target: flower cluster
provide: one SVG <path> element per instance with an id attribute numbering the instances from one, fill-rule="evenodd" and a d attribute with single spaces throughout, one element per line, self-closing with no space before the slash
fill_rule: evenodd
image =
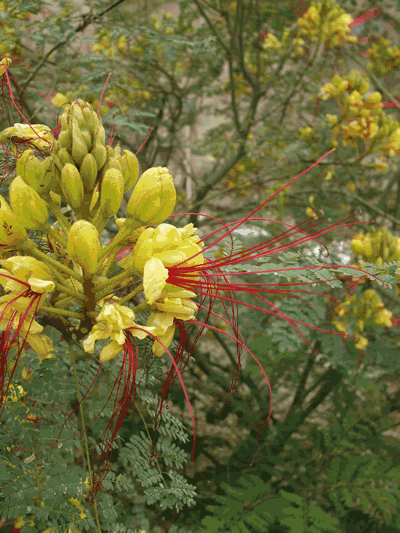
<path id="1" fill-rule="evenodd" d="M 366 262 L 375 263 L 380 266 L 384 263 L 389 262 L 400 261 L 400 239 L 391 234 L 385 226 L 376 231 L 372 231 L 365 233 L 357 233 L 353 238 L 351 242 L 351 248 L 354 253 Z"/>
<path id="2" fill-rule="evenodd" d="M 353 22 L 351 15 L 345 13 L 343 9 L 331 0 L 326 1 L 311 2 L 305 14 L 297 20 L 298 28 L 296 37 L 293 43 L 295 47 L 294 55 L 302 55 L 304 52 L 303 46 L 305 43 L 302 36 L 312 41 L 325 44 L 326 48 L 336 47 L 344 42 L 357 42 L 357 37 L 350 35 L 350 29 L 349 25 Z"/>
<path id="3" fill-rule="evenodd" d="M 326 116 L 331 126 L 332 136 L 332 146 L 336 147 L 338 143 L 337 139 L 340 134 L 343 139 L 343 146 L 349 145 L 357 147 L 357 139 L 361 139 L 364 144 L 363 157 L 372 153 L 382 152 L 383 156 L 393 157 L 400 149 L 400 124 L 392 119 L 390 115 L 386 115 L 382 109 L 381 93 L 373 91 L 368 97 L 366 94 L 369 88 L 369 80 L 366 74 L 355 70 L 347 76 L 342 77 L 335 74 L 332 79 L 332 83 L 328 83 L 320 89 L 320 97 L 323 101 L 334 97 L 341 110 L 340 116 L 333 114 L 327 114 Z"/>
<path id="4" fill-rule="evenodd" d="M 57 127 L 58 139 L 47 126 L 18 123 L 1 132 L 0 139 L 6 150 L 12 150 L 18 138 L 23 141 L 26 150 L 14 152 L 18 158 L 15 177 L 10 186 L 10 206 L 0 196 L 0 247 L 5 259 L 1 259 L 0 280 L 8 294 L 0 298 L 1 387 L 6 383 L 7 356 L 16 343 L 19 351 L 11 376 L 14 372 L 25 342 L 42 358 L 52 356 L 53 346 L 34 317 L 39 310 L 70 342 L 73 338 L 87 354 L 99 355 L 100 364 L 120 356 L 121 370 L 115 384 L 123 394 L 105 431 L 107 436 L 113 421 L 115 429 L 100 458 L 106 458 L 125 414 L 130 408 L 136 390 L 135 379 L 139 361 L 138 339 L 150 338 L 154 356 L 168 355 L 172 365 L 161 393 L 161 408 L 168 386 L 177 375 L 184 387 L 180 373 L 204 329 L 217 329 L 207 323 L 212 315 L 232 328 L 232 334 L 222 331 L 237 343 L 239 369 L 241 350 L 247 349 L 237 325 L 237 309 L 238 303 L 286 319 L 305 341 L 310 345 L 296 326 L 296 322 L 324 331 L 285 315 L 266 298 L 269 292 L 297 298 L 284 289 L 270 288 L 270 283 L 246 283 L 237 277 L 271 272 L 263 266 L 256 270 L 247 264 L 311 239 L 335 229 L 335 224 L 311 233 L 304 231 L 319 224 L 313 221 L 309 228 L 292 227 L 280 236 L 244 250 L 210 260 L 205 252 L 247 221 L 278 194 L 302 176 L 304 172 L 283 186 L 244 219 L 221 227 L 201 240 L 193 224 L 177 227 L 165 221 L 172 215 L 177 200 L 172 176 L 165 167 L 149 168 L 139 176 L 139 166 L 135 153 L 106 145 L 104 128 L 100 117 L 88 102 L 79 99 L 64 105 Z M 102 244 L 100 236 L 112 216 L 119 230 L 108 245 Z M 47 234 L 48 248 L 45 253 L 28 235 L 31 229 L 38 229 Z M 132 188 L 124 218 L 116 218 L 124 197 Z M 250 294 L 257 305 L 243 303 L 237 298 L 240 293 Z M 68 219 L 60 208 L 62 197 L 74 216 Z M 194 341 L 190 342 L 188 331 L 195 326 L 201 326 Z M 302 236 L 285 244 L 273 245 L 296 233 Z M 92 494 L 101 488 L 101 484 L 94 476 L 91 482 Z M 223 316 L 218 315 L 213 308 L 216 299 L 220 302 Z M 173 354 L 169 349 L 175 335 L 179 344 Z M 7 64 L 3 63 L 4 75 L 9 83 Z M 50 225 L 49 212 L 57 222 Z M 209 245 L 204 242 L 219 233 Z M 265 310 L 265 304 L 273 308 L 275 312 Z M 25 337 L 19 346 L 19 334 Z M 265 372 L 256 359 L 267 382 Z"/>
<path id="5" fill-rule="evenodd" d="M 364 326 L 365 322 L 371 322 L 382 327 L 392 327 L 392 314 L 384 305 L 376 292 L 372 288 L 364 291 L 360 299 L 355 295 L 347 297 L 344 303 L 336 307 L 335 310 L 338 316 L 332 322 L 339 331 L 346 332 L 346 325 L 351 317 L 356 324 L 356 327 L 360 333 L 364 331 Z M 357 349 L 364 350 L 368 343 L 368 339 L 357 333 L 355 336 L 356 341 L 355 345 Z"/>
<path id="6" fill-rule="evenodd" d="M 381 37 L 378 43 L 375 43 L 365 52 L 370 61 L 367 65 L 369 69 L 382 75 L 384 75 L 400 67 L 400 45 L 390 47 L 391 41 Z"/>
<path id="7" fill-rule="evenodd" d="M 13 4 L 5 2 L 0 2 L 0 26 L 1 30 L 0 53 L 1 56 L 9 56 L 19 54 L 22 49 L 18 43 L 18 33 L 15 26 L 15 20 L 28 20 L 32 13 L 26 11 L 22 11 L 15 6 L 22 2 L 19 0 Z"/>

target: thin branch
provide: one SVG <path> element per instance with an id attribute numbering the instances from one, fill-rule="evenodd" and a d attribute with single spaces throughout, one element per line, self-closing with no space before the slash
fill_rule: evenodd
<path id="1" fill-rule="evenodd" d="M 87 15 L 83 17 L 83 22 L 76 28 L 69 33 L 69 35 L 55 45 L 46 53 L 33 71 L 28 77 L 22 86 L 22 91 L 25 92 L 28 86 L 33 79 L 51 55 L 60 47 L 66 44 L 78 33 L 82 31 L 91 24 L 100 18 L 111 10 L 124 2 L 126 0 L 118 0 L 103 11 L 92 17 Z"/>

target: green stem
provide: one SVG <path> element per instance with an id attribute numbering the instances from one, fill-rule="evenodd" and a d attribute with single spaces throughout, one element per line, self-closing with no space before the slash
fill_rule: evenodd
<path id="1" fill-rule="evenodd" d="M 86 297 L 85 295 L 67 287 L 63 284 L 62 285 L 57 283 L 55 283 L 56 289 L 60 291 L 60 293 L 64 293 L 69 295 L 73 297 L 78 300 L 80 300 L 84 302 L 86 301 Z"/>
<path id="2" fill-rule="evenodd" d="M 61 243 L 66 250 L 68 245 L 66 240 L 64 239 L 54 231 L 50 225 L 48 225 L 45 229 L 46 232 L 54 238 L 60 243 Z"/>
<path id="3" fill-rule="evenodd" d="M 134 267 L 126 270 L 117 275 L 116 275 L 111 278 L 106 282 L 97 285 L 95 290 L 96 294 L 96 298 L 97 302 L 100 298 L 98 296 L 104 293 L 104 295 L 106 294 L 113 288 L 121 282 L 133 275 L 137 275 L 138 273 L 137 269 Z"/>
<path id="4" fill-rule="evenodd" d="M 118 305 L 122 305 L 130 299 L 132 298 L 143 291 L 144 290 L 143 285 L 144 284 L 141 284 L 138 286 L 127 295 L 120 300 L 118 301 Z"/>
<path id="5" fill-rule="evenodd" d="M 68 343 L 70 355 L 73 367 L 76 386 L 77 395 L 79 403 L 79 408 L 84 440 L 89 476 L 89 482 L 92 492 L 93 490 L 93 485 L 92 472 L 90 460 L 89 449 L 88 441 L 85 428 L 86 429 L 82 404 L 78 378 L 72 344 Z M 101 529 L 100 525 L 96 501 L 94 498 L 94 509 L 98 533 L 101 533 Z"/>
<path id="6" fill-rule="evenodd" d="M 102 250 L 100 255 L 98 259 L 99 264 L 100 263 L 102 259 L 112 251 L 116 245 L 120 243 L 132 230 L 132 228 L 128 227 L 126 225 L 122 226 L 118 232 L 109 244 Z"/>
<path id="7" fill-rule="evenodd" d="M 138 312 L 151 311 L 153 310 L 153 306 L 145 302 L 142 303 L 137 305 L 131 308 L 132 310 L 133 311 L 137 313 Z"/>
<path id="8" fill-rule="evenodd" d="M 41 306 L 40 309 L 44 312 L 51 315 L 58 316 L 64 316 L 74 318 L 81 320 L 84 318 L 83 314 L 67 310 L 62 309 L 58 309 L 50 306 Z"/>
<path id="9" fill-rule="evenodd" d="M 30 255 L 43 262 L 54 269 L 58 270 L 69 276 L 74 278 L 81 283 L 83 282 L 83 277 L 61 263 L 50 257 L 41 251 L 30 241 L 24 240 L 19 247 L 22 251 L 26 252 Z"/>
<path id="10" fill-rule="evenodd" d="M 100 276 L 107 276 L 108 271 L 114 261 L 116 254 L 117 256 L 118 251 L 118 247 L 116 247 L 111 253 L 109 257 L 106 260 L 104 264 L 103 269 L 101 272 Z"/>
<path id="11" fill-rule="evenodd" d="M 71 224 L 61 211 L 59 207 L 56 204 L 52 203 L 48 203 L 48 208 L 57 220 L 65 234 L 67 237 L 71 226 Z"/>

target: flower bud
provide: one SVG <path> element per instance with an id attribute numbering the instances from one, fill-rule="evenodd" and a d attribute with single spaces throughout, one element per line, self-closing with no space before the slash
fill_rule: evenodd
<path id="1" fill-rule="evenodd" d="M 52 191 L 58 195 L 62 195 L 63 194 L 61 186 L 61 174 L 62 166 L 60 162 L 56 156 L 52 155 L 43 161 L 44 175 L 44 183 L 45 189 Z M 39 187 L 38 193 L 41 194 L 41 188 Z"/>
<path id="2" fill-rule="evenodd" d="M 102 169 L 105 164 L 107 160 L 107 153 L 105 148 L 104 145 L 98 144 L 96 144 L 91 152 L 96 161 L 98 172 Z"/>
<path id="3" fill-rule="evenodd" d="M 138 161 L 136 157 L 133 153 L 128 150 L 123 150 L 123 154 L 119 161 L 124 179 L 124 193 L 133 187 L 138 177 L 139 173 L 139 166 Z"/>
<path id="4" fill-rule="evenodd" d="M 167 168 L 163 167 L 155 167 L 147 170 L 141 175 L 134 188 L 131 195 L 126 208 L 127 223 L 140 226 L 145 225 L 153 225 L 160 224 L 171 215 L 175 206 L 176 198 L 176 193 L 172 177 Z"/>
<path id="5" fill-rule="evenodd" d="M 40 187 L 44 182 L 44 171 L 42 163 L 34 154 L 33 150 L 29 149 L 23 152 L 21 156 L 17 159 L 16 170 L 16 174 L 22 177 L 26 183 L 32 187 L 36 191 L 38 191 Z"/>
<path id="6" fill-rule="evenodd" d="M 80 175 L 83 183 L 87 190 L 91 191 L 94 187 L 97 177 L 97 164 L 95 159 L 92 154 L 88 153 L 85 157 L 80 167 Z"/>
<path id="7" fill-rule="evenodd" d="M 83 185 L 81 177 L 79 172 L 77 168 L 73 165 L 68 163 L 62 168 L 61 179 L 61 183 L 62 191 L 63 195 L 68 203 L 72 209 L 79 209 L 83 199 L 84 193 Z"/>
<path id="8" fill-rule="evenodd" d="M 27 234 L 25 229 L 20 223 L 15 216 L 13 212 L 6 202 L 2 196 L 0 196 L 0 244 L 7 246 L 18 243 L 21 240 L 26 238 Z"/>
<path id="9" fill-rule="evenodd" d="M 79 165 L 81 164 L 85 156 L 88 152 L 90 147 L 90 142 L 88 148 L 86 140 L 83 135 L 84 131 L 82 131 L 79 127 L 77 119 L 74 117 L 72 117 L 72 147 L 71 154 L 75 162 Z M 86 133 L 90 135 L 86 129 Z"/>
<path id="10" fill-rule="evenodd" d="M 97 185 L 93 193 L 91 200 L 91 202 L 89 207 L 89 211 L 92 211 L 96 204 L 100 195 L 98 185 Z"/>
<path id="11" fill-rule="evenodd" d="M 124 186 L 124 179 L 122 174 L 117 168 L 109 168 L 106 172 L 103 178 L 100 197 L 100 208 L 104 215 L 109 217 L 118 212 L 123 198 Z"/>
<path id="12" fill-rule="evenodd" d="M 119 170 L 122 175 L 122 170 L 121 166 L 119 162 L 116 158 L 112 157 L 109 157 L 100 174 L 100 179 L 104 179 L 104 177 L 106 173 L 109 169 L 115 169 Z"/>
<path id="13" fill-rule="evenodd" d="M 38 228 L 47 222 L 48 218 L 48 213 L 46 205 L 42 198 L 36 193 L 34 189 L 24 182 L 22 178 L 18 175 L 12 182 L 9 189 L 10 201 L 12 209 L 17 219 L 25 228 L 32 229 Z"/>
<path id="14" fill-rule="evenodd" d="M 70 127 L 67 119 L 68 115 L 64 112 L 64 113 L 60 118 L 62 129 L 59 135 L 58 140 L 60 148 L 64 148 L 71 153 L 72 147 L 72 131 Z"/>
<path id="15" fill-rule="evenodd" d="M 63 166 L 68 163 L 73 164 L 75 164 L 73 159 L 69 152 L 68 152 L 66 148 L 59 148 L 61 149 L 57 152 L 57 156 L 62 166 Z"/>
<path id="16" fill-rule="evenodd" d="M 72 226 L 68 235 L 68 256 L 75 262 L 82 267 L 85 273 L 92 274 L 95 272 L 97 265 L 97 259 L 100 253 L 101 249 L 98 232 L 94 225 L 85 220 L 77 220 Z"/>

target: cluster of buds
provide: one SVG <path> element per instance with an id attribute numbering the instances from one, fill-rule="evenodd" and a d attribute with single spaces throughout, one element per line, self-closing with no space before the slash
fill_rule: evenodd
<path id="1" fill-rule="evenodd" d="M 382 75 L 384 75 L 400 67 L 400 45 L 390 47 L 391 41 L 381 37 L 378 43 L 375 43 L 365 52 L 370 61 L 367 65 L 369 69 Z"/>
<path id="2" fill-rule="evenodd" d="M 326 116 L 331 126 L 332 136 L 332 146 L 338 147 L 338 134 L 342 135 L 344 146 L 349 145 L 357 147 L 357 139 L 361 139 L 364 144 L 363 157 L 372 153 L 381 152 L 385 156 L 393 157 L 400 149 L 400 124 L 392 119 L 390 115 L 386 115 L 382 109 L 381 93 L 375 91 L 366 97 L 369 87 L 369 80 L 366 74 L 359 71 L 351 71 L 350 75 L 342 77 L 335 74 L 332 79 L 332 83 L 327 84 L 321 88 L 320 98 L 324 101 L 334 97 L 341 108 L 341 115 L 327 114 Z"/>
<path id="3" fill-rule="evenodd" d="M 0 54 L 2 56 L 9 56 L 18 54 L 21 52 L 21 48 L 19 44 L 18 31 L 16 25 L 16 21 L 27 21 L 32 14 L 29 12 L 20 10 L 15 8 L 15 5 L 5 2 L 0 2 L 0 25 L 1 31 Z"/>
<path id="4" fill-rule="evenodd" d="M 31 317 L 40 307 L 50 315 L 79 318 L 81 332 L 89 333 L 82 347 L 92 354 L 96 338 L 110 338 L 111 342 L 104 350 L 100 359 L 105 361 L 121 352 L 126 339 L 122 329 L 135 326 L 133 310 L 116 302 L 106 303 L 103 287 L 107 286 L 106 293 L 113 289 L 113 285 L 105 282 L 110 253 L 114 252 L 113 257 L 124 247 L 149 234 L 148 226 L 161 224 L 173 211 L 177 199 L 172 177 L 165 167 L 150 168 L 139 177 L 138 159 L 131 151 L 105 146 L 105 133 L 100 119 L 89 104 L 80 99 L 65 106 L 60 119 L 61 130 L 57 141 L 51 136 L 50 128 L 40 125 L 15 125 L 2 132 L 0 140 L 11 143 L 15 135 L 28 141 L 31 148 L 25 150 L 17 161 L 17 176 L 9 186 L 11 208 L 4 199 L 0 197 L 0 242 L 6 251 L 11 246 L 25 256 L 16 256 L 1 261 L 3 274 L 12 274 L 15 279 L 12 283 L 6 276 L 0 280 L 11 294 L 3 296 L 5 312 L 2 322 L 4 330 L 10 311 L 22 311 L 27 305 L 26 287 L 38 295 L 30 311 Z M 167 347 L 173 338 L 173 319 L 178 316 L 182 320 L 193 318 L 197 308 L 186 296 L 166 290 L 148 301 L 149 309 L 154 309 L 158 315 L 150 317 L 151 327 L 136 330 L 136 336 L 142 338 L 149 333 L 160 336 Z M 123 197 L 134 186 L 127 205 L 125 219 L 118 219 L 119 232 L 105 252 L 101 247 L 99 236 L 110 218 L 119 210 Z M 169 233 L 168 239 L 175 244 L 181 239 L 183 245 L 175 255 L 176 262 L 187 257 L 182 254 L 200 250 L 195 244 L 194 230 L 185 228 L 180 232 L 174 228 L 176 234 Z M 52 347 L 49 339 L 41 334 L 40 325 L 34 322 L 27 337 L 27 343 L 43 358 L 51 355 Z M 46 232 L 56 256 L 46 255 L 28 238 L 27 229 L 40 229 Z M 133 274 L 143 277 L 145 294 L 148 287 L 149 267 L 135 262 L 134 271 L 127 272 L 125 278 L 115 283 L 119 286 L 126 285 Z M 77 219 L 72 225 L 60 210 L 61 197 L 65 199 Z M 67 309 L 74 300 L 82 303 L 81 313 L 75 313 Z M 49 210 L 57 220 L 57 224 L 51 227 L 48 222 Z M 153 261 L 156 256 L 158 234 L 156 231 Z M 165 351 L 155 346 L 154 352 L 160 355 Z M 47 295 L 54 291 L 51 299 L 45 303 Z M 170 258 L 167 266 L 175 263 Z M 165 238 L 161 246 L 167 247 Z"/>
<path id="5" fill-rule="evenodd" d="M 345 13 L 343 9 L 331 0 L 325 1 L 311 2 L 305 14 L 297 20 L 298 28 L 297 34 L 294 40 L 295 51 L 293 55 L 301 55 L 305 52 L 303 48 L 304 42 L 303 37 L 319 44 L 324 44 L 326 48 L 336 47 L 344 42 L 357 42 L 357 37 L 350 35 L 350 25 L 353 21 L 351 15 Z"/>
<path id="6" fill-rule="evenodd" d="M 384 305 L 376 292 L 372 288 L 364 291 L 360 299 L 355 295 L 347 297 L 344 303 L 334 308 L 339 318 L 335 318 L 332 322 L 339 331 L 346 332 L 346 325 L 351 318 L 355 322 L 358 332 L 363 333 L 365 322 L 371 322 L 376 325 L 387 328 L 392 327 L 392 314 Z M 358 334 L 355 335 L 356 343 L 355 345 L 357 349 L 364 350 L 368 343 L 368 339 Z"/>

